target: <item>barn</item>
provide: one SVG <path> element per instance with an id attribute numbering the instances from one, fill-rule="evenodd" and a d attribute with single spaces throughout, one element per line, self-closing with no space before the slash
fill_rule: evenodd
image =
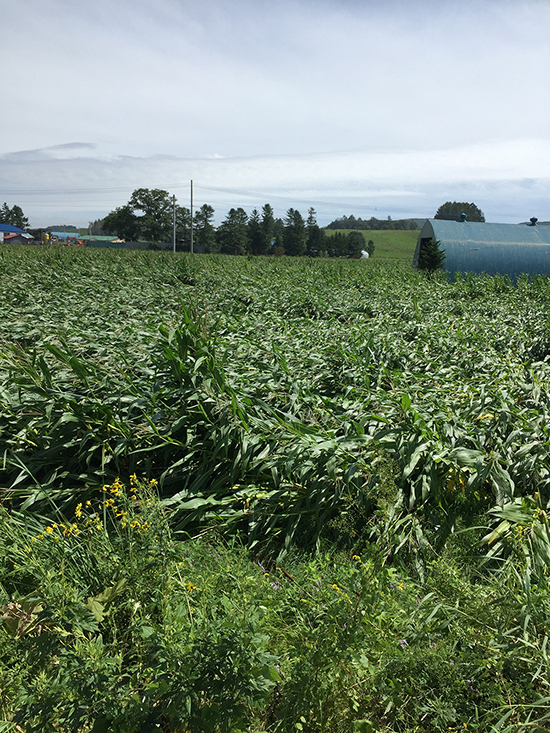
<path id="1" fill-rule="evenodd" d="M 443 269 L 453 274 L 459 272 L 485 273 L 490 275 L 499 274 L 516 277 L 523 273 L 530 274 L 550 274 L 550 225 L 536 225 L 537 220 L 533 218 L 530 225 L 520 224 L 506 224 L 428 219 L 422 228 L 418 240 L 413 260 L 413 267 L 417 267 L 421 249 L 431 240 L 438 240 L 440 249 L 446 254 Z"/>

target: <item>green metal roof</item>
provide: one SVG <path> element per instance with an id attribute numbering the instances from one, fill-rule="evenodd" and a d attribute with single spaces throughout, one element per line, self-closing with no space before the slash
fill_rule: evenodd
<path id="1" fill-rule="evenodd" d="M 440 248 L 445 251 L 444 269 L 453 273 L 458 271 L 493 274 L 506 274 L 514 277 L 523 273 L 530 274 L 550 274 L 550 226 L 537 226 L 471 222 L 460 222 L 435 219 L 429 219 L 425 223 L 420 233 L 412 265 L 417 266 L 422 239 L 432 238 L 440 241 Z"/>

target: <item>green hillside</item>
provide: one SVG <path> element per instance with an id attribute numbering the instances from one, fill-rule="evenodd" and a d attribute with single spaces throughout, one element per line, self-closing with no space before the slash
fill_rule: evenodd
<path id="1" fill-rule="evenodd" d="M 419 230 L 360 230 L 364 236 L 366 242 L 373 240 L 375 247 L 374 258 L 380 260 L 412 260 L 419 233 Z M 326 236 L 331 236 L 336 232 L 347 234 L 350 230 L 341 229 L 339 230 L 325 230 Z"/>

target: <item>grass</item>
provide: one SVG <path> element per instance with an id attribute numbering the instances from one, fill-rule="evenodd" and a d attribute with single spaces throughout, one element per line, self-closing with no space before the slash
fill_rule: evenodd
<path id="1" fill-rule="evenodd" d="M 294 551 L 283 565 L 259 562 L 234 544 L 196 540 L 179 541 L 171 532 L 169 517 L 150 484 L 135 478 L 105 486 L 103 499 L 79 505 L 70 521 L 40 526 L 1 511 L 0 562 L 4 627 L 0 657 L 0 684 L 5 730 L 100 730 L 127 733 L 144 730 L 259 731 L 400 731 L 520 731 L 526 718 L 533 721 L 534 729 L 545 730 L 548 687 L 544 628 L 550 597 L 547 590 L 533 587 L 528 604 L 520 582 L 465 574 L 448 553 L 433 561 L 422 584 L 403 568 L 389 566 L 374 545 L 360 555 L 325 550 L 313 557 Z"/>
<path id="2" fill-rule="evenodd" d="M 547 278 L 462 277 L 450 284 L 443 275 L 427 278 L 400 262 L 174 255 L 170 253 L 6 247 L 0 248 L 0 479 L 2 505 L 0 512 L 0 729 L 32 731 L 140 730 L 277 731 L 506 731 L 546 730 L 548 722 L 547 630 L 550 618 L 548 379 L 550 286 Z"/>
<path id="3" fill-rule="evenodd" d="M 388 261 L 403 260 L 411 264 L 419 235 L 419 230 L 360 230 L 364 237 L 366 242 L 370 240 L 374 241 L 375 249 L 374 258 L 378 260 Z M 335 231 L 339 231 L 345 234 L 353 230 L 325 230 L 325 234 L 331 236 Z"/>

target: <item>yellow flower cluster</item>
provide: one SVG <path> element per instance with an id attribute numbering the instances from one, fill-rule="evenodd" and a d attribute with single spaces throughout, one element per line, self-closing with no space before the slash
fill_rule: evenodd
<path id="1" fill-rule="evenodd" d="M 31 542 L 34 543 L 46 538 L 51 538 L 55 541 L 58 542 L 60 538 L 60 533 L 64 538 L 73 534 L 77 535 L 81 532 L 77 524 L 78 523 L 72 523 L 54 523 L 44 528 L 43 532 L 34 537 L 31 538 Z"/>
<path id="2" fill-rule="evenodd" d="M 58 524 L 54 523 L 44 528 L 42 532 L 35 537 L 30 538 L 32 543 L 51 537 L 56 541 L 73 535 L 77 535 L 84 531 L 91 532 L 104 530 L 104 523 L 98 511 L 87 512 L 86 509 L 92 508 L 92 502 L 88 500 L 77 504 L 74 514 L 76 521 Z M 127 509 L 119 507 L 115 502 L 115 498 L 119 500 L 124 507 L 124 502 L 127 497 L 124 492 L 124 485 L 118 476 L 113 483 L 109 485 L 105 484 L 102 489 L 107 495 L 103 502 L 100 502 L 99 507 L 107 510 L 119 520 L 122 528 L 127 528 L 140 532 L 144 532 L 150 530 L 150 523 L 146 520 L 128 513 Z M 135 473 L 130 476 L 130 493 L 132 500 L 137 501 L 138 479 Z M 155 487 L 159 484 L 155 479 L 151 479 L 149 483 L 150 489 Z M 141 499 L 141 506 L 148 504 L 153 499 Z"/>

